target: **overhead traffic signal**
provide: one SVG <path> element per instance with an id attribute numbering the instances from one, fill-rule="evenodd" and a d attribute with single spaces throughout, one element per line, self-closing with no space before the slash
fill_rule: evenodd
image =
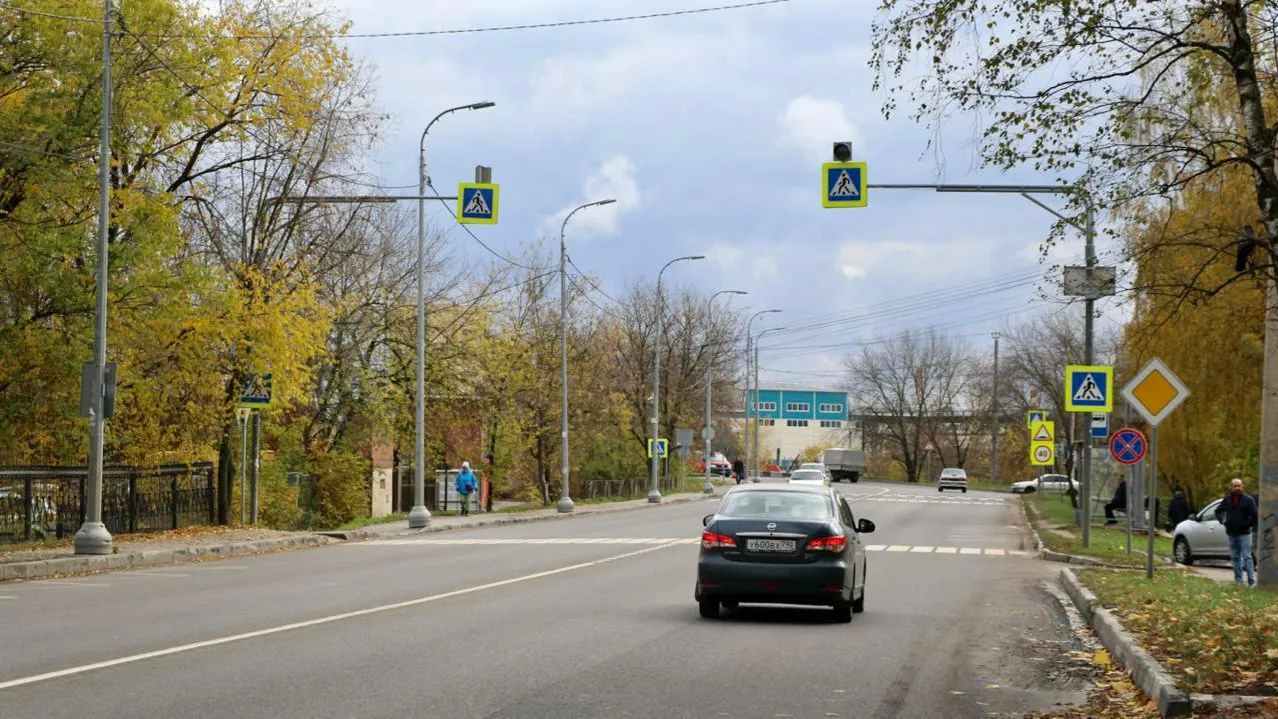
<path id="1" fill-rule="evenodd" d="M 833 142 L 833 157 L 836 162 L 849 162 L 852 157 L 852 141 Z"/>

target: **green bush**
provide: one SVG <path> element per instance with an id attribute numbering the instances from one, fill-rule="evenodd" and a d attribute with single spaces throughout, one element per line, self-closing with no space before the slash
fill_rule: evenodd
<path id="1" fill-rule="evenodd" d="M 330 452 L 314 456 L 309 463 L 310 474 L 314 477 L 315 489 L 315 510 L 313 522 L 317 527 L 336 527 L 368 514 L 370 510 L 368 486 L 372 463 L 354 454 L 339 452 Z"/>

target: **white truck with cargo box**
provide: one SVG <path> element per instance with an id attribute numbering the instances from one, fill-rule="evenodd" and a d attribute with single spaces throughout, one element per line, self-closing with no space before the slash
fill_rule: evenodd
<path id="1" fill-rule="evenodd" d="M 840 481 L 847 480 L 855 483 L 867 471 L 868 467 L 866 456 L 863 451 L 833 448 L 825 451 L 822 460 L 834 481 Z"/>

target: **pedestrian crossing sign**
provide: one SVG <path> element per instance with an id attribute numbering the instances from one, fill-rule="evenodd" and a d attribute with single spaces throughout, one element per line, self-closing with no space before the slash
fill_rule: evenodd
<path id="1" fill-rule="evenodd" d="M 464 224 L 498 224 L 499 185 L 490 183 L 459 183 L 457 195 L 457 201 L 458 205 L 456 214 L 457 222 Z"/>
<path id="2" fill-rule="evenodd" d="M 648 458 L 666 458 L 668 455 L 668 439 L 662 438 L 655 440 L 655 455 L 654 452 L 654 439 L 648 438 Z"/>
<path id="3" fill-rule="evenodd" d="M 867 190 L 867 164 L 863 162 L 835 162 L 822 164 L 823 190 L 823 208 L 866 207 L 868 203 Z"/>
<path id="4" fill-rule="evenodd" d="M 1076 366 L 1066 366 L 1065 377 L 1065 409 L 1069 412 L 1084 412 L 1088 413 L 1101 412 L 1108 413 L 1113 411 L 1113 366 Z"/>

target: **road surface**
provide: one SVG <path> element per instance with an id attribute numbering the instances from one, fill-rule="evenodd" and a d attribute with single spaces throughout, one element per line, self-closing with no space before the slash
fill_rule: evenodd
<path id="1" fill-rule="evenodd" d="M 1025 553 L 1015 500 L 1010 495 L 938 493 L 932 488 L 865 483 L 839 485 L 857 516 L 872 519 L 866 612 L 847 624 L 833 624 L 826 609 L 745 607 L 718 620 L 701 620 L 692 595 L 701 519 L 717 500 L 562 520 L 416 535 L 255 557 L 64 579 L 0 584 L 0 713 L 3 717 L 180 716 L 187 719 L 361 717 L 772 717 L 983 717 L 1081 699 L 1085 677 L 1063 657 L 1083 647 L 1045 585 L 1060 569 Z"/>

